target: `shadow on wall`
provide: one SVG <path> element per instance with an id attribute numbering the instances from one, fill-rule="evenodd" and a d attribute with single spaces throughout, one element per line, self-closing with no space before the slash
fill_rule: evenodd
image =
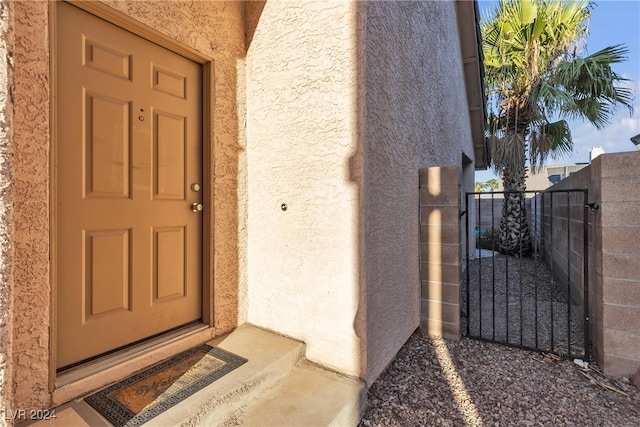
<path id="1" fill-rule="evenodd" d="M 431 167 L 420 170 L 420 237 L 421 249 L 420 276 L 422 292 L 421 307 L 421 327 L 423 331 L 433 335 L 456 339 L 460 339 L 460 297 L 461 263 L 460 206 L 460 181 L 461 171 L 459 167 Z"/>
<path id="2" fill-rule="evenodd" d="M 266 0 L 260 1 L 249 1 L 245 3 L 246 29 L 245 37 L 246 45 L 246 50 L 248 51 L 251 45 L 252 40 L 260 19 L 263 10 L 266 4 Z"/>

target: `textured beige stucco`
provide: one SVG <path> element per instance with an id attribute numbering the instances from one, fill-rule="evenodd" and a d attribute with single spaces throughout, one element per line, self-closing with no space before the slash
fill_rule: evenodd
<path id="1" fill-rule="evenodd" d="M 366 2 L 366 56 L 364 72 L 366 85 L 365 187 L 365 251 L 367 350 L 367 382 L 371 383 L 393 358 L 398 350 L 420 323 L 419 241 L 419 168 L 431 166 L 462 166 L 462 152 L 473 158 L 471 132 L 454 2 L 444 1 L 422 2 Z"/>
<path id="2" fill-rule="evenodd" d="M 13 284 L 13 244 L 12 210 L 13 185 L 12 178 L 13 158 L 13 131 L 12 127 L 13 113 L 13 106 L 10 94 L 13 84 L 13 36 L 12 32 L 13 18 L 13 3 L 8 0 L 1 0 L 0 5 L 0 58 L 5 58 L 0 64 L 0 426 L 6 425 L 7 421 L 3 415 L 13 409 L 12 404 L 13 399 L 12 368 Z"/>
<path id="3" fill-rule="evenodd" d="M 50 403 L 49 377 L 50 315 L 51 300 L 49 254 L 50 123 L 49 3 L 37 1 L 13 2 L 15 10 L 15 118 L 13 128 L 14 136 L 14 277 L 13 339 L 12 354 L 14 408 L 29 409 L 47 407 Z M 246 293 L 242 274 L 246 260 L 244 234 L 239 231 L 246 219 L 246 161 L 244 156 L 243 111 L 244 87 L 243 63 L 245 54 L 244 4 L 239 2 L 176 2 L 109 1 L 105 3 L 131 17 L 212 58 L 215 78 L 214 97 L 210 120 L 214 129 L 213 151 L 216 160 L 213 173 L 215 226 L 213 234 L 215 275 L 214 310 L 216 330 L 220 333 L 230 330 L 243 320 L 244 307 L 239 306 Z M 3 262 L 11 262 L 10 256 L 4 254 Z"/>
<path id="4" fill-rule="evenodd" d="M 360 375 L 361 347 L 355 324 L 360 302 L 360 192 L 362 176 L 361 163 L 358 159 L 358 70 L 356 18 L 357 4 L 348 2 L 286 2 L 268 1 L 263 10 L 247 55 L 247 125 L 249 185 L 248 256 L 248 322 L 300 339 L 307 344 L 307 358 L 349 374 Z M 282 203 L 287 205 L 286 212 L 281 209 Z"/>
<path id="5" fill-rule="evenodd" d="M 13 357 L 14 407 L 20 409 L 29 409 L 45 407 L 49 404 L 48 381 L 50 316 L 49 253 L 49 99 L 50 95 L 48 29 L 48 4 L 44 2 L 14 2 L 15 57 L 14 175 L 14 258 Z"/>
<path id="6" fill-rule="evenodd" d="M 249 322 L 305 340 L 308 358 L 373 382 L 419 324 L 420 308 L 418 210 L 418 169 L 434 165 L 461 166 L 463 150 L 472 158 L 471 136 L 454 2 L 310 2 L 290 3 L 266 2 L 247 57 L 249 205 Z"/>
<path id="7" fill-rule="evenodd" d="M 246 321 L 307 342 L 307 358 L 372 383 L 419 324 L 418 169 L 436 165 L 461 166 L 463 152 L 473 153 L 453 2 L 306 2 L 128 1 L 102 0 L 107 5 L 213 59 L 214 101 L 207 121 L 212 122 L 214 163 L 212 176 L 214 227 L 212 231 L 215 283 L 213 304 L 217 331 L 222 333 Z M 0 357 L 12 357 L 0 369 L 13 368 L 14 408 L 31 409 L 46 407 L 52 402 L 48 384 L 51 318 L 50 255 L 50 77 L 49 4 L 37 1 L 12 2 L 15 12 L 15 109 L 13 146 L 0 119 L 0 138 L 8 138 L 7 150 L 0 148 L 0 208 L 11 206 L 7 171 L 14 153 L 13 196 L 13 255 L 3 252 L 0 268 L 1 301 L 0 307 L 13 314 L 13 344 L 0 343 Z M 10 249 L 12 229 L 0 224 L 0 239 L 6 238 Z M 12 270 L 14 309 L 10 307 Z"/>

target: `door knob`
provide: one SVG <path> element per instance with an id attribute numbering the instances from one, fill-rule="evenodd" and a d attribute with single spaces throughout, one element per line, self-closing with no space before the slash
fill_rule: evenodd
<path id="1" fill-rule="evenodd" d="M 195 202 L 191 204 L 191 210 L 196 213 L 199 212 L 203 211 L 203 205 L 200 203 Z"/>

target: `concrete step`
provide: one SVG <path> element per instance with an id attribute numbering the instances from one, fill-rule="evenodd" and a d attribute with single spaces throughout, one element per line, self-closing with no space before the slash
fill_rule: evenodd
<path id="1" fill-rule="evenodd" d="M 237 413 L 224 424 L 228 426 L 237 425 L 262 427 L 271 426 L 299 426 L 304 427 L 319 426 L 357 426 L 365 408 L 367 392 L 364 384 L 357 380 L 334 373 L 306 363 L 303 363 L 292 371 L 285 381 L 242 411 Z"/>
<path id="2" fill-rule="evenodd" d="M 209 343 L 222 349 L 246 358 L 248 362 L 149 421 L 144 426 L 153 426 L 186 425 L 215 426 L 223 424 L 231 415 L 245 407 L 284 381 L 304 355 L 304 344 L 246 324 L 221 340 Z"/>
<path id="3" fill-rule="evenodd" d="M 248 426 L 354 426 L 358 424 L 366 401 L 366 389 L 361 382 L 314 366 L 304 360 L 304 344 L 249 325 L 243 325 L 227 336 L 214 340 L 209 344 L 248 359 L 246 363 L 147 422 L 143 426 L 221 426 L 242 424 Z M 56 408 L 57 420 L 26 423 L 40 427 L 50 426 L 109 427 L 109 422 L 81 399 Z"/>

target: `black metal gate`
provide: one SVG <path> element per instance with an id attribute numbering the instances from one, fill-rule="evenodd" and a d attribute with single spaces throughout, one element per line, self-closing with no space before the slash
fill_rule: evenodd
<path id="1" fill-rule="evenodd" d="M 588 205 L 588 190 L 562 190 L 556 191 L 516 193 L 512 192 L 466 193 L 465 220 L 468 239 L 462 295 L 462 332 L 468 337 L 590 361 L 588 285 L 588 223 L 590 211 L 598 206 Z M 526 212 L 531 241 L 530 250 L 512 255 L 501 245 L 500 232 L 511 232 L 506 225 L 501 225 L 504 201 L 514 195 L 518 195 L 519 211 Z"/>

